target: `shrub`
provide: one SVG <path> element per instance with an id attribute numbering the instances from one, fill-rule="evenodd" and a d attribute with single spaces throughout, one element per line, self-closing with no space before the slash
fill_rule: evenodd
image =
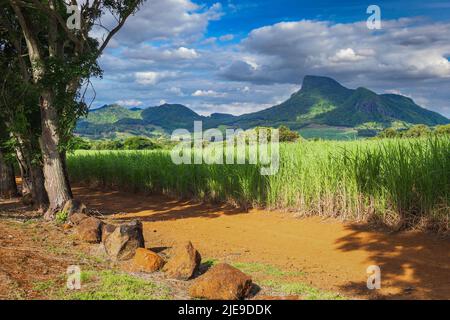
<path id="1" fill-rule="evenodd" d="M 291 131 L 288 127 L 284 126 L 280 126 L 279 129 L 279 141 L 282 142 L 293 142 L 297 141 L 300 137 L 300 135 L 299 133 L 295 131 Z"/>
<path id="2" fill-rule="evenodd" d="M 61 211 L 56 214 L 55 220 L 57 224 L 63 224 L 67 222 L 68 217 L 68 213 L 64 211 Z"/>
<path id="3" fill-rule="evenodd" d="M 432 131 L 431 130 L 428 126 L 424 125 L 420 124 L 422 125 L 416 125 L 412 127 L 405 132 L 403 134 L 404 137 L 411 138 L 426 137 L 430 135 Z"/>
<path id="4" fill-rule="evenodd" d="M 130 137 L 125 140 L 123 145 L 125 150 L 150 150 L 157 149 L 158 147 L 153 141 L 147 138 L 141 137 Z"/>
<path id="5" fill-rule="evenodd" d="M 436 127 L 435 131 L 434 131 L 436 135 L 441 136 L 446 135 L 450 135 L 450 124 L 446 124 L 448 125 L 441 125 Z"/>
<path id="6" fill-rule="evenodd" d="M 378 136 L 380 138 L 395 138 L 400 137 L 400 133 L 396 130 L 393 128 L 387 128 L 379 133 Z"/>

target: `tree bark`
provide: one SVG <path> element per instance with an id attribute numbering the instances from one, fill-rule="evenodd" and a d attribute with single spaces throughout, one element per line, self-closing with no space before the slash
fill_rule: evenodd
<path id="1" fill-rule="evenodd" d="M 62 153 L 61 151 L 61 157 L 63 165 L 65 177 L 66 183 L 69 187 L 69 192 L 72 199 L 73 197 L 73 195 L 70 182 L 68 169 L 67 164 L 67 154 L 64 150 Z"/>
<path id="2" fill-rule="evenodd" d="M 31 167 L 32 181 L 33 187 L 32 191 L 33 200 L 35 204 L 35 208 L 40 212 L 44 213 L 49 205 L 49 201 L 46 189 L 45 188 L 45 180 L 43 170 L 41 165 L 37 164 L 32 164 Z"/>
<path id="3" fill-rule="evenodd" d="M 14 169 L 13 165 L 7 162 L 4 155 L 0 149 L 0 198 L 9 199 L 17 196 L 18 194 L 16 182 L 15 180 Z"/>
<path id="4" fill-rule="evenodd" d="M 19 169 L 21 177 L 21 192 L 22 196 L 24 196 L 28 194 L 32 194 L 32 180 L 30 164 L 26 154 L 20 146 L 16 146 L 16 155 L 19 167 Z M 20 140 L 19 143 L 20 145 Z"/>
<path id="5" fill-rule="evenodd" d="M 16 153 L 22 178 L 22 196 L 26 196 L 27 194 L 31 194 L 35 208 L 40 212 L 44 213 L 49 204 L 48 196 L 45 187 L 45 180 L 42 167 L 42 163 L 36 159 L 33 159 L 37 152 L 39 155 L 41 151 L 37 151 L 37 141 L 32 141 L 25 139 L 19 134 L 13 135 L 17 142 Z M 34 136 L 31 132 L 29 136 Z"/>
<path id="6" fill-rule="evenodd" d="M 72 199 L 70 187 L 66 178 L 64 162 L 58 149 L 59 140 L 57 110 L 53 103 L 53 97 L 51 91 L 45 90 L 41 96 L 41 108 L 42 134 L 40 141 L 41 149 L 43 157 L 43 169 L 45 180 L 45 188 L 47 192 L 49 200 L 49 207 L 44 217 L 49 220 L 53 219 L 56 212 L 61 209 L 68 200 Z"/>

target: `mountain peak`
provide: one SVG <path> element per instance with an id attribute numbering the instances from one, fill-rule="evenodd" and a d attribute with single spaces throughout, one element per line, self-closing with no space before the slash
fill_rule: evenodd
<path id="1" fill-rule="evenodd" d="M 328 101 L 335 105 L 343 103 L 349 96 L 351 96 L 354 90 L 349 89 L 341 85 L 340 83 L 333 79 L 328 77 L 305 75 L 302 85 L 302 89 L 295 95 L 314 97 L 317 99 L 327 98 Z"/>
<path id="2" fill-rule="evenodd" d="M 345 88 L 339 83 L 333 79 L 328 77 L 308 75 L 304 77 L 302 85 L 302 91 L 307 91 L 316 89 L 320 89 Z"/>
<path id="3" fill-rule="evenodd" d="M 355 94 L 356 94 L 360 96 L 368 96 L 366 97 L 373 96 L 371 97 L 379 96 L 376 93 L 364 87 L 360 87 L 356 89 Z"/>

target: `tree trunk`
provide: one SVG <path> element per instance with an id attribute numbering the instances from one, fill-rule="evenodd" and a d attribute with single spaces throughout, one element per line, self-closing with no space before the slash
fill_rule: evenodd
<path id="1" fill-rule="evenodd" d="M 40 212 L 45 212 L 49 205 L 49 201 L 46 189 L 45 188 L 45 182 L 43 170 L 41 165 L 37 164 L 32 164 L 31 167 L 33 190 L 32 194 L 36 209 Z"/>
<path id="2" fill-rule="evenodd" d="M 18 163 L 21 176 L 21 192 L 22 196 L 24 196 L 28 194 L 32 194 L 32 180 L 30 164 L 26 154 L 25 153 L 22 149 L 21 147 L 17 146 L 16 149 L 16 155 Z"/>
<path id="3" fill-rule="evenodd" d="M 36 158 L 33 162 L 33 156 L 41 153 L 37 150 L 37 144 L 34 148 L 35 143 L 26 139 L 23 139 L 21 135 L 17 134 L 14 137 L 19 145 L 16 148 L 16 153 L 22 178 L 22 196 L 26 196 L 27 194 L 31 194 L 35 208 L 40 212 L 44 213 L 49 203 L 48 197 L 45 188 L 45 182 L 42 165 Z"/>
<path id="4" fill-rule="evenodd" d="M 59 143 L 58 120 L 57 111 L 53 101 L 53 96 L 51 92 L 47 90 L 41 94 L 41 109 L 42 135 L 40 141 L 41 149 L 43 157 L 43 169 L 45 180 L 45 188 L 47 192 L 49 200 L 49 207 L 44 217 L 45 219 L 52 220 L 56 212 L 62 208 L 66 202 L 72 198 L 70 187 L 67 182 L 64 167 L 64 163 L 58 148 Z"/>
<path id="5" fill-rule="evenodd" d="M 4 155 L 0 149 L 0 198 L 10 199 L 17 196 L 18 194 L 16 182 L 15 180 L 14 169 L 13 165 L 7 162 Z"/>
<path id="6" fill-rule="evenodd" d="M 41 112 L 42 134 L 40 138 L 40 143 L 43 159 L 43 171 L 45 179 L 45 188 L 47 192 L 49 200 L 49 207 L 44 217 L 50 220 L 54 218 L 55 213 L 63 207 L 66 202 L 72 198 L 70 188 L 67 182 L 63 163 L 58 148 L 59 144 L 58 119 L 58 115 L 56 107 L 53 100 L 53 92 L 47 88 L 41 91 L 40 106 Z M 33 82 L 39 83 L 45 74 L 45 65 L 43 55 L 41 50 L 45 50 L 45 46 L 40 47 L 38 39 L 38 31 L 32 30 L 32 26 L 23 13 L 22 9 L 17 0 L 11 0 L 10 3 L 15 13 L 22 30 L 28 50 L 28 55 L 32 66 Z M 47 40 L 49 54 L 52 58 L 56 52 L 57 42 L 57 22 L 52 15 L 49 25 L 49 36 Z M 53 1 L 48 3 L 54 8 Z"/>
<path id="7" fill-rule="evenodd" d="M 73 198 L 73 194 L 71 188 L 71 187 L 68 170 L 67 165 L 67 159 L 66 152 L 64 151 L 62 152 L 61 153 L 61 157 L 63 164 L 64 171 L 65 175 L 66 183 L 69 187 L 69 190 L 71 198 Z"/>

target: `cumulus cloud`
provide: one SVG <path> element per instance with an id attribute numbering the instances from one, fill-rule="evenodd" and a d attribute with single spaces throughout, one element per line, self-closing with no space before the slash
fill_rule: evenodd
<path id="1" fill-rule="evenodd" d="M 192 95 L 192 96 L 197 97 L 212 97 L 216 98 L 225 97 L 227 93 L 223 93 L 217 92 L 213 90 L 196 90 Z"/>
<path id="2" fill-rule="evenodd" d="M 330 58 L 331 61 L 339 63 L 342 62 L 353 62 L 358 61 L 364 59 L 364 57 L 360 55 L 359 54 L 358 56 L 352 48 L 348 48 L 346 49 L 340 49 L 335 55 Z"/>
<path id="3" fill-rule="evenodd" d="M 233 40 L 234 39 L 234 35 L 230 34 L 226 34 L 228 35 L 224 35 L 220 37 L 219 36 L 219 40 L 224 42 Z"/>
<path id="4" fill-rule="evenodd" d="M 155 62 L 162 61 L 171 61 L 173 62 L 179 60 L 190 60 L 195 59 L 200 57 L 199 53 L 195 49 L 183 47 L 173 48 L 167 49 L 155 47 L 148 45 L 144 45 L 137 48 L 129 49 L 125 50 L 124 56 L 129 58 L 143 60 L 147 60 Z"/>
<path id="5" fill-rule="evenodd" d="M 139 11 L 129 19 L 117 36 L 116 41 L 121 44 L 132 45 L 146 41 L 163 40 L 172 40 L 177 39 L 182 42 L 188 42 L 201 37 L 204 33 L 210 21 L 219 19 L 223 15 L 221 3 L 215 3 L 209 7 L 199 5 L 189 0 L 146 0 L 142 5 Z M 115 23 L 114 17 L 108 16 L 104 20 L 105 25 L 109 26 Z"/>
<path id="6" fill-rule="evenodd" d="M 205 116 L 209 116 L 213 113 L 223 113 L 237 115 L 241 115 L 250 113 L 256 110 L 260 110 L 268 108 L 274 105 L 272 104 L 261 104 L 250 102 L 234 102 L 230 103 L 223 103 L 219 104 L 207 103 L 201 103 L 196 105 L 195 107 L 198 113 Z"/>
<path id="7" fill-rule="evenodd" d="M 136 83 L 140 84 L 141 85 L 154 85 L 163 80 L 172 78 L 176 76 L 176 73 L 170 72 L 161 72 L 148 71 L 144 72 L 137 72 L 135 73 L 135 77 Z"/>
<path id="8" fill-rule="evenodd" d="M 384 30 L 376 32 L 367 29 L 363 22 L 343 24 L 334 24 L 324 21 L 311 21 L 285 22 L 253 30 L 242 44 L 242 50 L 253 55 L 260 68 L 252 68 L 247 61 L 234 61 L 221 73 L 227 78 L 234 80 L 260 82 L 298 83 L 300 78 L 306 74 L 326 74 L 348 78 L 357 74 L 380 80 L 396 78 L 423 79 L 440 78 L 450 78 L 450 62 L 444 56 L 450 52 L 450 23 L 422 24 L 412 18 L 384 22 Z"/>
<path id="9" fill-rule="evenodd" d="M 182 89 L 178 87 L 172 87 L 165 89 L 165 92 L 169 93 L 176 96 L 181 97 L 185 96 L 185 95 Z"/>
<path id="10" fill-rule="evenodd" d="M 120 100 L 116 101 L 116 103 L 122 106 L 133 107 L 138 107 L 143 105 L 143 102 L 138 100 L 132 99 L 128 99 L 130 100 Z"/>

